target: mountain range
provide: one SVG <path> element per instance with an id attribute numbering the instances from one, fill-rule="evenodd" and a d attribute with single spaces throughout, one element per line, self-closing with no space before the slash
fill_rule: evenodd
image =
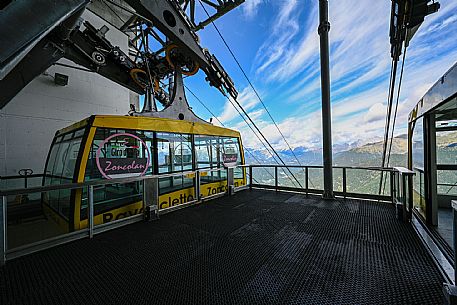
<path id="1" fill-rule="evenodd" d="M 333 161 L 334 165 L 345 166 L 381 166 L 381 157 L 383 149 L 383 141 L 363 144 L 358 143 L 342 144 L 333 145 Z M 322 151 L 319 149 L 309 149 L 304 146 L 293 148 L 293 153 L 289 150 L 281 150 L 277 152 L 286 164 L 318 165 L 322 165 Z M 406 166 L 407 144 L 407 135 L 403 134 L 393 138 L 392 144 L 391 157 L 392 165 L 399 166 Z M 246 149 L 245 155 L 247 164 L 253 164 L 257 163 L 266 164 L 276 164 L 273 158 L 264 150 Z"/>

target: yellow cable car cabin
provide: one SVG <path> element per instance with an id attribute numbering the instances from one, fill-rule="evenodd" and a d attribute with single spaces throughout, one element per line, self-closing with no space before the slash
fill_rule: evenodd
<path id="1" fill-rule="evenodd" d="M 244 156 L 239 132 L 205 123 L 160 118 L 124 116 L 95 115 L 56 132 L 46 162 L 43 185 L 51 185 L 94 180 L 157 174 L 164 174 L 195 170 L 220 168 L 229 165 L 237 165 L 244 164 Z M 143 212 L 142 191 L 142 181 L 123 184 L 111 184 L 94 187 L 94 225 L 100 224 L 120 219 Z M 43 204 L 46 215 L 54 220 L 67 232 L 87 227 L 87 190 L 52 190 L 44 195 Z M 164 209 L 191 201 L 195 195 L 192 175 L 159 178 L 159 209 Z M 226 188 L 226 171 L 214 171 L 201 173 L 201 193 L 203 197 L 217 193 Z M 245 171 L 238 167 L 235 171 L 235 186 L 246 185 Z"/>

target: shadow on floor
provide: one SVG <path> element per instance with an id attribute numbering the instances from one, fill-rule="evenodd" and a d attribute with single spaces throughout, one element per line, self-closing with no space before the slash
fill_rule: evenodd
<path id="1" fill-rule="evenodd" d="M 411 226 L 396 220 L 394 207 L 386 204 L 356 200 L 323 201 L 317 198 L 307 198 L 303 195 L 257 190 L 245 190 L 232 197 L 225 197 L 165 215 L 155 222 L 142 222 L 99 235 L 91 240 L 85 239 L 8 262 L 0 271 L 1 304 L 316 304 L 440 304 L 443 280 Z"/>

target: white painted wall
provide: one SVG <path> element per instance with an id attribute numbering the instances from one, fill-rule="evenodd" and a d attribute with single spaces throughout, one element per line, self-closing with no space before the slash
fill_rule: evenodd
<path id="1" fill-rule="evenodd" d="M 18 170 L 22 168 L 31 168 L 36 173 L 43 173 L 47 154 L 55 132 L 60 129 L 94 114 L 113 114 L 126 115 L 129 109 L 129 90 L 97 74 L 59 66 L 53 66 L 46 71 L 50 75 L 54 75 L 55 71 L 69 76 L 69 84 L 63 87 L 55 85 L 52 76 L 40 75 L 29 84 L 11 101 L 0 112 L 0 175 L 17 175 Z M 86 10 L 82 17 L 90 22 L 97 28 L 106 25 L 110 28 L 106 36 L 111 43 L 118 46 L 127 54 L 128 48 L 127 36 L 111 26 L 90 11 Z M 59 62 L 76 65 L 72 62 L 64 59 Z"/>

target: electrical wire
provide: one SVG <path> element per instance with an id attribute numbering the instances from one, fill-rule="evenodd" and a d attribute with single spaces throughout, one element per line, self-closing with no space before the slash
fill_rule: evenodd
<path id="1" fill-rule="evenodd" d="M 221 126 L 225 127 L 225 126 L 217 117 L 201 100 L 196 94 L 185 85 L 184 86 L 188 92 L 189 91 L 200 104 L 221 124 Z M 248 150 L 244 150 L 259 164 L 261 164 L 257 157 L 251 152 Z M 265 168 L 262 168 L 271 176 L 274 180 L 274 176 Z M 258 183 L 255 179 L 253 176 L 253 180 L 257 183 Z M 240 113 L 239 113 L 240 115 L 242 114 Z"/>
<path id="2" fill-rule="evenodd" d="M 390 79 L 389 82 L 388 101 L 386 117 L 384 134 L 383 141 L 383 151 L 382 156 L 381 167 L 384 168 L 386 159 L 388 141 L 389 137 L 390 124 L 392 109 L 394 90 L 395 92 L 395 85 L 397 65 L 398 61 L 394 59 L 392 59 Z M 384 172 L 382 170 L 379 184 L 378 195 L 380 195 L 382 191 L 383 187 Z"/>
<path id="3" fill-rule="evenodd" d="M 230 53 L 233 58 L 252 89 L 266 111 L 268 115 L 274 124 L 276 128 L 291 152 L 298 163 L 301 167 L 301 164 L 298 158 L 292 149 L 290 145 L 281 131 L 279 127 L 268 109 L 247 75 L 233 52 L 218 28 L 212 20 L 211 22 L 212 24 L 216 30 L 218 34 Z M 208 17 L 210 17 L 210 16 L 206 9 L 203 5 L 200 0 L 199 0 L 201 5 Z"/>
<path id="4" fill-rule="evenodd" d="M 236 102 L 240 107 L 243 112 L 251 122 L 251 123 L 257 130 L 263 138 L 273 152 L 274 153 L 271 152 L 262 140 L 258 135 L 253 129 L 246 119 L 232 101 L 229 97 L 227 97 L 229 101 L 238 113 L 243 119 L 246 124 L 251 130 L 253 133 L 258 139 L 272 157 L 275 162 L 280 166 L 280 162 L 278 162 L 274 155 L 276 155 L 276 156 L 287 169 L 301 188 L 303 187 L 300 183 L 290 170 L 285 164 L 278 154 L 271 145 L 266 139 L 264 135 L 263 135 L 255 124 L 238 102 L 235 100 Z M 295 183 L 286 172 L 287 177 L 295 187 L 296 185 Z"/>
<path id="5" fill-rule="evenodd" d="M 304 188 L 295 176 L 287 166 L 283 160 L 267 139 L 264 134 L 263 134 L 255 123 L 249 115 L 241 105 L 236 99 L 231 100 L 224 92 L 224 94 L 229 100 L 235 108 L 236 109 L 235 105 L 233 103 L 233 101 L 235 102 L 241 110 L 246 117 L 254 127 L 259 135 L 263 138 L 264 141 L 269 147 L 273 152 L 279 161 L 285 166 L 287 170 L 298 184 L 300 188 Z"/>
<path id="6" fill-rule="evenodd" d="M 252 83 L 247 76 L 236 57 L 230 48 L 222 35 L 217 27 L 213 21 L 210 21 L 215 28 L 221 38 L 233 57 L 246 78 L 265 109 L 269 115 L 278 130 L 286 143 L 289 149 L 292 153 L 297 161 L 301 166 L 301 164 L 282 133 L 268 110 L 260 97 L 258 93 L 253 86 Z M 279 155 L 276 151 L 268 141 L 263 134 L 255 124 L 253 121 L 236 99 L 234 99 L 237 104 L 252 124 L 268 145 L 272 150 L 276 156 L 287 169 L 288 171 L 294 178 L 300 187 L 302 187 L 301 183 L 298 180 L 293 174 Z M 200 4 L 204 10 L 206 14 L 210 17 L 206 9 L 203 5 L 200 0 L 199 0 Z M 239 112 L 229 97 L 228 98 L 229 100 L 238 112 Z M 251 129 L 258 138 L 257 134 L 253 131 L 251 125 L 247 124 Z M 279 163 L 272 154 L 273 159 L 279 164 Z M 242 116 L 246 123 L 248 122 Z M 113 1 L 106 0 L 111 3 Z M 105 4 L 112 10 L 106 3 Z M 118 16 L 121 20 L 123 19 Z M 260 142 L 265 145 L 262 141 Z M 224 94 L 226 97 L 228 96 Z"/>
<path id="7" fill-rule="evenodd" d="M 402 81 L 403 76 L 404 68 L 406 53 L 406 47 L 405 45 L 403 56 L 399 82 L 397 93 L 396 103 L 393 120 L 392 127 L 390 142 L 388 156 L 387 154 L 387 159 L 386 166 L 388 167 L 389 165 L 391 152 L 392 144 L 394 133 L 397 115 L 398 108 L 399 102 L 400 92 Z"/>
<path id="8" fill-rule="evenodd" d="M 405 45 L 403 54 L 402 63 L 399 82 L 397 92 L 396 102 L 394 114 L 393 118 L 392 129 L 390 139 L 389 148 L 388 152 L 387 157 L 386 167 L 390 166 L 389 165 L 394 135 L 395 126 L 396 122 L 398 108 L 399 102 L 400 93 L 403 76 L 404 68 L 406 53 L 406 45 Z M 383 192 L 385 191 L 387 176 L 387 174 L 384 180 Z"/>
<path id="9" fill-rule="evenodd" d="M 301 166 L 301 164 L 282 133 L 268 110 L 260 97 L 259 93 L 255 89 L 252 83 L 247 75 L 233 52 L 218 28 L 211 19 L 211 23 L 217 32 L 223 42 L 232 56 L 245 77 L 258 98 L 261 103 L 266 110 L 279 132 L 288 146 L 289 149 L 296 159 Z M 236 99 L 234 100 L 254 127 L 255 127 L 258 132 L 264 139 L 266 143 L 267 143 L 284 166 L 287 166 L 279 155 L 274 149 L 255 124 L 249 116 L 244 109 Z M 211 18 L 208 12 L 200 0 L 199 2 L 208 17 Z M 288 167 L 287 169 L 294 178 L 300 187 L 302 187 L 300 183 L 290 170 Z M 229 97 L 230 103 L 231 101 Z M 227 96 L 226 94 L 223 95 Z"/>

